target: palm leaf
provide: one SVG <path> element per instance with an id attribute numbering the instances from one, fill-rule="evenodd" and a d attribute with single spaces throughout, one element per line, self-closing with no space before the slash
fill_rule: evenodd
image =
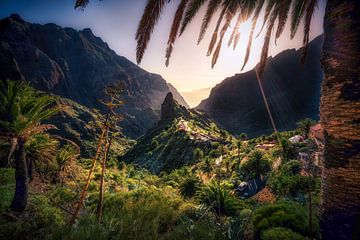
<path id="1" fill-rule="evenodd" d="M 278 5 L 279 10 L 278 19 L 278 25 L 275 37 L 275 43 L 276 45 L 276 40 L 279 38 L 283 31 L 285 26 L 290 8 L 291 4 L 291 0 L 282 0 L 280 3 L 279 7 Z"/>
<path id="2" fill-rule="evenodd" d="M 246 50 L 246 52 L 243 66 L 242 66 L 241 70 L 243 70 L 247 63 L 250 55 L 250 52 L 252 44 L 253 36 L 257 22 L 260 12 L 263 6 L 265 0 L 259 0 L 257 4 L 256 10 L 255 11 L 254 16 L 252 20 L 252 25 L 250 33 Z"/>
<path id="3" fill-rule="evenodd" d="M 180 35 L 183 33 L 187 26 L 192 20 L 195 16 L 201 7 L 206 1 L 207 0 L 191 0 L 190 4 L 189 2 L 186 11 L 185 16 L 182 23 L 180 31 Z"/>
<path id="4" fill-rule="evenodd" d="M 317 0 L 311 0 L 306 10 L 305 21 L 304 30 L 304 34 L 303 41 L 304 47 L 302 56 L 301 61 L 301 65 L 304 65 L 307 56 L 307 52 L 309 41 L 310 27 L 311 21 L 315 8 L 317 4 Z"/>
<path id="5" fill-rule="evenodd" d="M 137 46 L 136 51 L 136 59 L 138 64 L 142 61 L 144 54 L 145 51 L 149 42 L 150 38 L 155 26 L 159 19 L 164 6 L 168 1 L 164 0 L 148 0 L 148 1 L 141 19 L 136 33 Z"/>
<path id="6" fill-rule="evenodd" d="M 173 45 L 176 39 L 179 29 L 181 21 L 183 17 L 186 6 L 189 0 L 182 0 L 179 5 L 174 17 L 173 22 L 170 33 L 168 41 L 168 46 L 166 50 L 166 66 L 170 65 L 169 64 L 169 59 L 170 59 L 173 48 Z"/>
<path id="7" fill-rule="evenodd" d="M 290 35 L 291 39 L 293 39 L 297 31 L 297 30 L 302 18 L 303 18 L 305 11 L 309 2 L 309 0 L 294 0 L 294 2 L 292 10 L 291 18 Z"/>
<path id="8" fill-rule="evenodd" d="M 76 0 L 74 8 L 76 9 L 80 8 L 81 9 L 85 8 L 88 4 L 89 2 L 89 0 Z"/>
<path id="9" fill-rule="evenodd" d="M 212 17 L 219 7 L 221 3 L 221 1 L 217 0 L 210 0 L 209 4 L 208 5 L 206 13 L 203 19 L 197 43 L 199 44 L 202 40 L 203 39 L 209 24 L 212 18 Z"/>
<path id="10" fill-rule="evenodd" d="M 228 42 L 228 46 L 230 46 L 232 43 L 236 35 L 240 36 L 239 31 L 240 26 L 242 21 L 243 21 L 242 15 L 241 11 L 238 15 L 238 17 L 235 25 L 231 34 Z M 235 45 L 237 44 L 234 44 L 234 48 L 235 50 Z"/>
<path id="11" fill-rule="evenodd" d="M 269 46 L 273 28 L 274 28 L 274 25 L 277 15 L 276 11 L 274 11 L 269 21 L 266 34 L 264 40 L 264 44 L 263 44 L 261 56 L 258 69 L 258 73 L 259 77 L 262 77 L 266 64 L 268 55 Z"/>
<path id="12" fill-rule="evenodd" d="M 220 27 L 220 25 L 225 14 L 226 10 L 226 8 L 223 8 L 219 17 L 215 28 L 210 42 L 209 45 L 208 49 L 207 56 L 210 56 L 215 45 L 217 40 L 218 31 Z"/>
<path id="13" fill-rule="evenodd" d="M 268 21 L 270 15 L 272 11 L 272 10 L 276 4 L 277 1 L 275 0 L 268 0 L 267 5 L 265 9 L 265 13 L 263 23 L 261 28 L 259 32 L 256 37 L 258 37 L 261 33 L 265 25 Z"/>

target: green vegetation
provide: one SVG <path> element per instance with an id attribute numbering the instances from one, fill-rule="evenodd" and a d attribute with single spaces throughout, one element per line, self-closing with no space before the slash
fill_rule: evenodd
<path id="1" fill-rule="evenodd" d="M 17 137 L 23 136 L 24 129 L 31 129 L 24 142 L 25 166 L 30 180 L 28 186 L 29 190 L 28 203 L 22 215 L 10 210 L 16 184 L 14 166 L 0 169 L 0 239 L 7 239 L 249 239 L 304 239 L 318 236 L 317 214 L 319 201 L 319 181 L 317 175 L 305 171 L 304 163 L 298 160 L 298 151 L 306 151 L 310 153 L 317 149 L 310 148 L 311 142 L 294 144 L 287 140 L 302 129 L 247 140 L 244 135 L 236 138 L 223 130 L 201 113 L 193 110 L 181 113 L 171 120 L 161 122 L 144 136 L 130 149 L 127 141 L 114 132 L 119 131 L 115 126 L 102 147 L 95 148 L 95 143 L 102 133 L 96 126 L 105 121 L 99 113 L 96 122 L 88 123 L 94 127 L 94 139 L 85 141 L 81 144 L 42 131 L 49 129 L 40 123 L 42 118 L 32 117 L 24 111 L 26 128 L 15 128 L 22 130 L 17 132 L 11 126 L 22 126 L 10 119 L 5 123 L 1 122 L 3 129 Z M 8 154 L 11 150 L 11 143 L 4 136 L 1 141 L 0 159 L 7 161 Z M 33 106 L 35 101 L 22 103 L 21 97 L 11 98 L 19 105 Z M 36 126 L 42 126 L 41 131 L 32 131 L 33 125 L 26 125 L 32 118 Z M 74 217 L 75 205 L 81 203 L 81 210 L 78 217 Z M 2 91 L 2 99 L 10 99 L 12 91 Z M 100 163 L 92 158 L 96 153 L 102 157 Z M 15 89 L 21 89 L 28 86 L 9 84 Z M 24 118 L 14 114 L 18 122 L 22 122 Z M 41 100 L 42 107 L 49 107 L 45 100 Z M 40 94 L 29 88 L 29 94 Z M 19 150 L 15 149 L 15 157 L 19 156 Z M 254 192 L 248 191 L 251 183 Z M 312 209 L 310 213 L 308 207 L 311 202 Z M 86 195 L 81 195 L 86 188 Z M 90 147 L 84 148 L 83 143 Z M 98 213 L 101 208 L 100 218 Z M 75 220 L 73 225 L 71 219 Z"/>

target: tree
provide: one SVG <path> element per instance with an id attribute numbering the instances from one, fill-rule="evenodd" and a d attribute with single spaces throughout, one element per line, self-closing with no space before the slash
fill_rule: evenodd
<path id="1" fill-rule="evenodd" d="M 308 134 L 311 126 L 317 122 L 313 120 L 308 118 L 306 118 L 302 120 L 297 123 L 297 125 L 301 132 L 304 137 L 305 135 L 305 138 L 308 138 Z"/>
<path id="2" fill-rule="evenodd" d="M 360 101 L 359 93 L 360 49 L 360 2 L 356 0 L 327 0 L 324 21 L 324 27 L 325 37 L 323 46 L 322 63 L 325 75 L 321 90 L 321 97 L 320 118 L 325 134 L 325 160 L 323 172 L 322 190 L 321 216 L 323 239 L 349 239 L 355 233 L 360 215 L 360 198 L 356 197 L 360 194 L 360 180 L 358 172 L 360 171 L 360 129 L 358 125 L 360 113 L 359 105 Z M 238 30 L 241 23 L 252 16 L 252 24 L 243 66 L 248 62 L 254 32 L 260 12 L 266 4 L 263 24 L 263 28 L 267 22 L 267 27 L 259 65 L 256 69 L 260 79 L 265 68 L 271 37 L 275 34 L 275 40 L 279 38 L 283 32 L 287 19 L 291 20 L 291 39 L 295 36 L 300 23 L 304 23 L 304 52 L 301 63 L 305 61 L 313 12 L 320 0 L 269 0 L 264 4 L 266 0 L 245 0 L 241 1 L 235 0 L 181 0 L 174 17 L 169 36 L 166 52 L 166 65 L 168 65 L 176 38 L 181 35 L 202 6 L 208 3 L 198 39 L 198 43 L 202 40 L 212 18 L 220 8 L 220 15 L 210 42 L 207 55 L 213 54 L 212 65 L 216 64 L 226 32 L 229 28 L 232 19 L 237 18 L 228 43 L 235 48 L 241 35 Z M 159 19 L 165 5 L 171 1 L 164 0 L 148 0 L 136 34 L 137 46 L 136 62 L 140 63 L 149 42 L 155 26 Z M 77 0 L 75 7 L 84 7 L 88 4 L 89 0 Z M 224 19 L 222 29 L 220 26 Z M 342 181 L 338 181 L 341 177 Z"/>
<path id="3" fill-rule="evenodd" d="M 271 166 L 269 161 L 264 158 L 264 154 L 260 151 L 259 150 L 255 150 L 250 154 L 249 158 L 241 167 L 242 171 L 244 171 L 248 176 L 253 177 L 258 177 L 265 174 L 271 170 Z"/>
<path id="4" fill-rule="evenodd" d="M 41 124 L 41 121 L 47 119 L 59 111 L 58 107 L 51 107 L 55 99 L 53 97 L 37 92 L 26 83 L 19 81 L 4 81 L 0 83 L 0 129 L 1 137 L 8 139 L 10 144 L 9 161 L 14 154 L 15 164 L 15 177 L 16 181 L 15 194 L 11 204 L 10 209 L 17 212 L 23 212 L 26 207 L 28 195 L 28 185 L 29 181 L 26 146 L 30 137 L 48 130 L 55 127 L 53 125 L 45 124 Z"/>

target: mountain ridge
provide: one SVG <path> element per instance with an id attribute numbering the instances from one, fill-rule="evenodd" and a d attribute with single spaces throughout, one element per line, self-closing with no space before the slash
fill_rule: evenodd
<path id="1" fill-rule="evenodd" d="M 323 37 L 322 35 L 314 39 L 309 46 L 307 60 L 303 68 L 299 65 L 302 54 L 302 49 L 289 49 L 284 51 L 273 57 L 269 57 L 262 81 L 269 104 L 278 129 L 281 130 L 288 130 L 295 127 L 297 121 L 306 118 L 318 119 L 320 96 L 320 87 L 322 80 L 322 71 L 320 63 L 320 56 Z M 250 136 L 257 136 L 271 133 L 273 130 L 270 123 L 256 78 L 254 69 L 247 72 L 234 75 L 225 79 L 211 90 L 209 97 L 201 102 L 195 109 L 203 111 L 221 126 L 233 134 L 239 134 L 243 132 Z"/>
<path id="2" fill-rule="evenodd" d="M 63 28 L 53 23 L 49 23 L 44 25 L 26 22 L 18 14 L 14 14 L 9 17 L 0 20 L 0 80 L 10 79 L 14 80 L 25 79 L 30 82 L 32 86 L 39 90 L 49 92 L 75 101 L 89 108 L 102 108 L 97 99 L 102 97 L 104 88 L 108 85 L 117 81 L 123 82 L 125 87 L 123 96 L 126 103 L 120 112 L 125 118 L 121 125 L 126 135 L 135 138 L 141 135 L 159 119 L 158 111 L 163 99 L 167 92 L 172 91 L 179 102 L 187 107 L 189 106 L 174 87 L 169 85 L 160 75 L 147 72 L 124 57 L 118 55 L 100 38 L 94 35 L 89 27 L 79 31 L 67 27 Z"/>

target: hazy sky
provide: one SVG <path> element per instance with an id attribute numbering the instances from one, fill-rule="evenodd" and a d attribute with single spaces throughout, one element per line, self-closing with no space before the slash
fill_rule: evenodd
<path id="1" fill-rule="evenodd" d="M 180 91 L 186 91 L 211 87 L 220 82 L 225 78 L 240 72 L 243 61 L 244 53 L 249 32 L 250 22 L 245 23 L 241 28 L 241 36 L 238 48 L 234 51 L 226 46 L 222 48 L 218 62 L 214 69 L 211 69 L 211 58 L 205 57 L 210 37 L 214 28 L 215 17 L 203 41 L 198 47 L 196 43 L 203 14 L 199 14 L 186 31 L 176 42 L 172 57 L 170 61 L 170 66 L 166 68 L 164 62 L 165 49 L 172 18 L 179 1 L 173 0 L 168 6 L 155 30 L 151 41 L 143 61 L 140 66 L 148 71 L 161 74 L 167 81 L 171 83 Z M 135 51 L 136 47 L 135 34 L 146 0 L 90 0 L 90 5 L 83 11 L 73 9 L 74 0 L 18 0 L 0 0 L 0 18 L 6 17 L 12 13 L 19 13 L 25 20 L 42 24 L 52 22 L 62 26 L 72 27 L 76 29 L 91 28 L 95 34 L 101 37 L 113 49 L 120 55 L 122 55 L 135 62 Z M 301 47 L 302 28 L 299 29 L 295 39 L 289 40 L 288 25 L 276 46 L 272 40 L 269 54 L 274 55 L 285 49 Z M 322 33 L 322 22 L 326 0 L 319 0 L 318 8 L 313 18 L 311 29 L 311 39 Z M 262 44 L 263 34 L 254 41 L 249 63 L 244 71 L 251 69 L 258 61 Z M 200 11 L 203 13 L 205 9 Z"/>

